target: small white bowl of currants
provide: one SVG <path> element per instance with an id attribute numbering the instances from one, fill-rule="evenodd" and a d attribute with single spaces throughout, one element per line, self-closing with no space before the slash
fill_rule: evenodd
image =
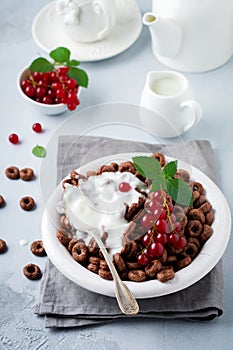
<path id="1" fill-rule="evenodd" d="M 81 63 L 75 60 L 70 60 L 70 51 L 62 46 L 50 52 L 50 57 L 53 58 L 53 63 L 42 57 L 35 59 L 30 66 L 24 69 L 20 74 L 18 78 L 17 84 L 19 92 L 24 99 L 33 105 L 42 113 L 48 115 L 59 115 L 67 110 L 74 111 L 80 103 L 79 94 L 82 86 L 87 88 L 88 82 L 88 77 L 85 71 L 76 67 Z"/>

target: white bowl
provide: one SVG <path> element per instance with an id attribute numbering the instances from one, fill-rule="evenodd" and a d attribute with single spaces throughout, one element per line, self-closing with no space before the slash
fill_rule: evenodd
<path id="1" fill-rule="evenodd" d="M 58 104 L 46 104 L 35 101 L 26 95 L 23 91 L 21 87 L 21 82 L 26 79 L 28 78 L 28 74 L 29 70 L 30 69 L 26 68 L 19 74 L 17 81 L 17 84 L 18 90 L 21 95 L 25 100 L 26 101 L 32 105 L 34 105 L 42 114 L 53 115 L 57 115 L 63 113 L 67 110 L 67 106 L 66 105 L 62 103 Z"/>
<path id="2" fill-rule="evenodd" d="M 161 296 L 173 293 L 188 287 L 195 283 L 212 270 L 222 256 L 227 246 L 230 237 L 231 227 L 231 213 L 227 202 L 223 194 L 213 181 L 198 169 L 180 160 L 177 167 L 188 171 L 192 174 L 192 178 L 202 183 L 206 190 L 207 198 L 212 205 L 215 211 L 215 219 L 212 226 L 213 230 L 212 235 L 202 248 L 197 257 L 193 260 L 191 264 L 176 273 L 174 278 L 166 283 L 162 283 L 157 280 L 151 280 L 139 283 L 130 281 L 126 281 L 127 285 L 133 293 L 136 298 L 149 298 Z M 64 246 L 62 246 L 56 236 L 56 231 L 59 226 L 59 215 L 57 211 L 57 203 L 61 200 L 63 193 L 63 189 L 60 183 L 56 188 L 49 199 L 43 212 L 41 233 L 43 242 L 48 256 L 58 270 L 75 283 L 85 288 L 94 292 L 112 297 L 114 297 L 114 282 L 103 279 L 76 262 L 72 257 Z M 101 164 L 108 164 L 109 160 L 118 162 L 122 160 L 130 159 L 139 153 L 125 153 L 100 158 L 82 166 L 78 172 L 83 173 L 89 170 L 98 169 Z M 175 160 L 166 156 L 167 161 Z M 140 155 L 144 155 L 148 156 L 149 154 L 140 152 Z"/>

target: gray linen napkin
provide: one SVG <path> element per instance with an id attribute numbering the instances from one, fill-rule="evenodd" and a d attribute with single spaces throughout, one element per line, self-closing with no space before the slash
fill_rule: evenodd
<path id="1" fill-rule="evenodd" d="M 35 308 L 35 313 L 45 316 L 46 327 L 77 327 L 87 325 L 92 325 L 111 321 L 115 319 L 127 316 L 121 314 L 115 298 L 105 296 L 86 290 L 70 281 L 57 270 L 48 259 L 41 283 L 40 293 Z M 160 146 L 162 145 L 141 144 L 137 142 L 119 140 L 100 137 L 84 136 L 80 138 L 76 136 L 61 136 L 59 139 L 57 160 L 58 182 L 71 171 L 79 166 L 85 159 L 89 161 L 107 155 L 127 152 L 142 151 L 142 145 L 148 152 L 156 152 L 160 151 L 166 154 L 182 160 L 187 161 L 201 170 L 215 181 L 215 167 L 213 151 L 208 141 L 193 141 L 182 144 Z M 222 262 L 220 261 L 211 272 L 198 282 L 184 290 L 165 296 L 147 299 L 139 299 L 140 313 L 135 317 L 166 318 L 179 318 L 191 320 L 211 320 L 223 314 L 222 295 L 223 285 Z"/>

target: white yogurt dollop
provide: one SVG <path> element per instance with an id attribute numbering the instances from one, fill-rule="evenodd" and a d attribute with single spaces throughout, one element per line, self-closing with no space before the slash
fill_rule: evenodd
<path id="1" fill-rule="evenodd" d="M 105 230 L 108 234 L 108 248 L 118 248 L 122 246 L 122 236 L 128 226 L 128 222 L 124 219 L 125 209 L 125 204 L 137 203 L 142 194 L 135 190 L 135 188 L 146 191 L 146 185 L 132 174 L 128 172 L 105 172 L 100 175 L 88 177 L 88 180 L 79 180 L 79 187 L 69 185 L 65 188 L 63 200 L 64 209 L 67 217 L 76 230 L 83 232 L 91 228 L 96 228 L 100 234 Z M 119 189 L 119 185 L 123 182 L 127 182 L 131 188 L 128 192 L 121 192 Z"/>

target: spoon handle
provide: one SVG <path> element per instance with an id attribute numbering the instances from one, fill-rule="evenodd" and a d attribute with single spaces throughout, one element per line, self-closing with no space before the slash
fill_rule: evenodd
<path id="1" fill-rule="evenodd" d="M 103 243 L 99 234 L 96 230 L 92 229 L 87 231 L 89 232 L 88 233 L 92 235 L 96 241 L 100 248 L 107 263 L 113 277 L 114 283 L 115 283 L 114 287 L 115 293 L 118 303 L 119 306 L 122 312 L 127 315 L 134 315 L 138 313 L 139 311 L 139 307 L 137 302 L 133 295 L 129 289 L 126 285 L 121 279 L 117 272 L 108 252 L 107 251 Z"/>

